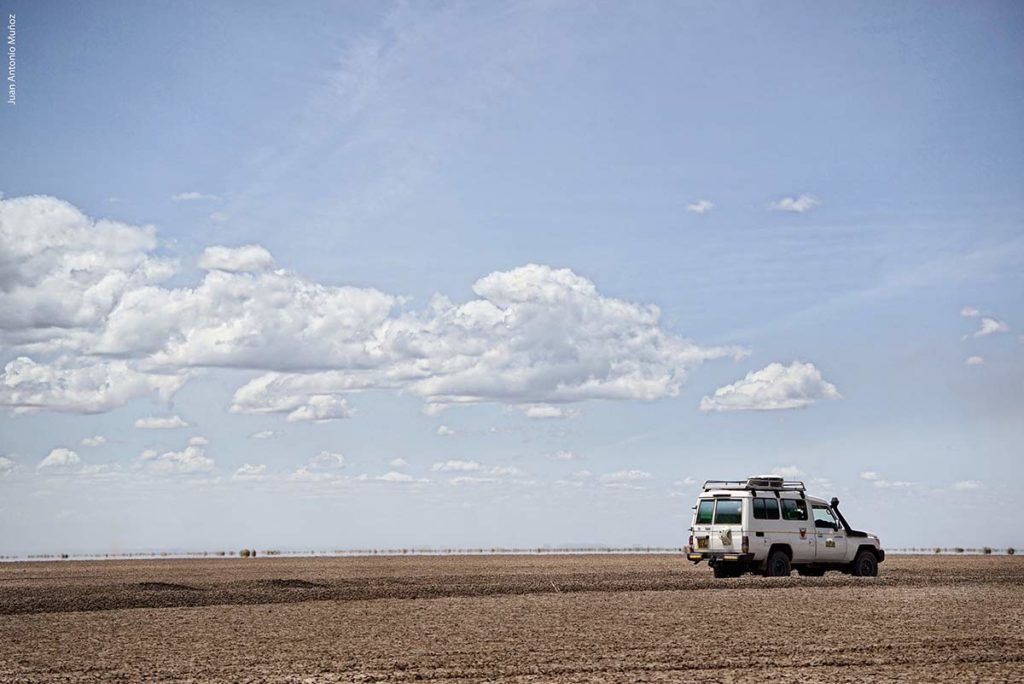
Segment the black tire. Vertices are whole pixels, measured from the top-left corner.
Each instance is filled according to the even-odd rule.
[[[878,562],[875,554],[865,549],[858,552],[853,562],[852,572],[856,576],[875,577],[878,573]]]
[[[821,568],[798,568],[797,571],[800,576],[811,577],[819,577],[824,576],[825,570]]]
[[[766,576],[773,577],[787,577],[791,575],[791,564],[789,555],[785,551],[779,550],[775,550],[769,556],[767,560],[765,571]]]

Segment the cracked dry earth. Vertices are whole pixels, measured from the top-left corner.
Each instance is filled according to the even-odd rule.
[[[83,682],[106,681],[216,682],[485,681],[523,682],[812,681],[1024,681],[1024,560],[1019,557],[889,557],[877,578],[855,578],[835,573],[815,578],[713,580],[706,565],[693,567],[677,555],[572,555],[85,561],[0,563],[0,682]]]

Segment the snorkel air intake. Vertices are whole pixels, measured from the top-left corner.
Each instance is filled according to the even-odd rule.
[[[836,514],[847,533],[848,537],[868,537],[867,533],[852,529],[839,509],[839,500],[837,497],[833,497],[830,502],[833,510]]]

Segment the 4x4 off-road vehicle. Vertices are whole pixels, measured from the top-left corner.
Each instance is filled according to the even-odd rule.
[[[789,481],[773,476],[755,476],[743,481],[706,481],[695,507],[686,558],[695,563],[707,560],[716,577],[736,577],[748,571],[772,576],[789,576],[793,567],[803,576],[819,576],[829,569],[860,576],[877,576],[879,563],[886,558],[877,536],[852,529],[838,509],[839,499],[833,498],[829,502],[806,495],[803,482]]]

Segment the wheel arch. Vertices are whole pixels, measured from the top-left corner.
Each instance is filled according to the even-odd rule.
[[[854,555],[854,558],[863,551],[867,551],[871,553],[875,558],[877,563],[879,560],[879,556],[878,549],[874,546],[870,544],[860,544],[857,549]]]
[[[793,558],[793,553],[792,549],[790,545],[785,543],[776,543],[771,545],[768,551],[766,558],[770,558],[772,554],[776,551],[781,551],[785,552],[791,562]]]

